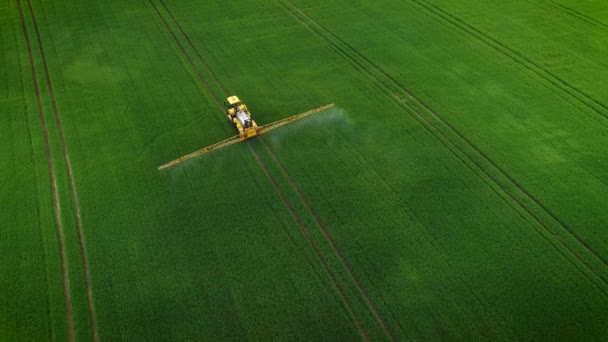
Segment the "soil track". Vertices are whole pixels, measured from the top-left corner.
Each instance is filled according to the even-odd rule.
[[[329,266],[316,245],[308,230],[289,202],[282,190],[263,162],[260,158],[256,151],[252,148],[250,143],[246,142],[248,147],[255,159],[284,205],[287,209],[311,248],[315,254],[337,291],[340,297],[344,303],[349,314],[355,323],[359,331],[364,339],[369,340],[369,336],[362,326],[352,310],[351,305],[345,296],[342,289],[331,272]]]
[[[46,121],[42,103],[40,90],[38,84],[38,79],[28,32],[22,5],[21,0],[17,0],[21,23],[26,44],[27,52],[30,65],[34,90],[36,95],[37,107],[39,115],[45,147],[45,151],[51,184],[52,195],[53,199],[56,225],[56,232],[58,239],[58,246],[60,258],[62,275],[62,281],[64,296],[64,301],[66,313],[67,337],[69,341],[74,341],[74,322],[69,280],[69,274],[65,247],[65,243],[57,181],[55,173]]]
[[[277,194],[287,209],[318,259],[345,305],[359,332],[365,340],[369,340],[369,336],[355,316],[350,303],[346,298],[342,289],[331,272],[329,266],[319,250],[306,227],[291,205],[283,192],[257,153],[247,141],[247,145],[258,164],[268,179]],[[373,316],[377,319],[386,335],[392,340],[394,340],[382,318],[354,275],[350,267],[340,252],[325,228],[320,222],[316,214],[312,211],[310,206],[305,204],[306,209],[323,232],[324,235],[345,269],[355,284],[355,286],[368,306]],[[206,62],[199,51],[181,25],[163,0],[159,0],[165,10],[182,34],[207,72],[213,79],[216,84],[222,91],[224,96],[229,95],[225,87]],[[199,76],[200,74],[183,46],[170,27],[156,6],[149,0],[152,5],[167,29],[173,37],[192,67]],[[301,192],[293,180],[282,166],[277,164],[281,168],[281,172],[285,175],[293,190],[297,192],[299,198],[303,201]],[[207,81],[200,77],[198,77],[223,112],[224,109],[216,95],[211,89]],[[270,153],[275,164],[278,160],[263,140],[259,137]]]
[[[406,0],[414,3],[432,16],[436,16],[448,26],[452,26],[464,32],[471,37],[486,45],[520,65],[552,85],[554,88],[575,99],[586,107],[600,116],[603,121],[597,121],[593,116],[589,117],[606,127],[606,120],[608,120],[608,106],[600,101],[572,85],[552,72],[518,51],[506,45],[478,28],[471,25],[454,15],[444,10],[438,6],[426,0]],[[583,113],[588,114],[584,110]]]
[[[555,242],[542,235],[559,253],[572,263],[575,268],[592,283],[608,298],[608,293],[605,288],[608,281],[601,273],[605,272],[606,260],[596,252],[567,225],[529,192],[510,175],[476,146],[452,125],[400,83],[371,61],[308,15],[290,1],[286,0],[305,20],[301,18],[291,9],[281,1],[280,3],[289,14],[351,64],[354,68],[374,82],[377,87],[389,96],[401,107],[447,147],[459,159],[473,171],[479,175],[503,198],[519,213],[521,208],[526,214],[523,218],[534,220],[542,230],[552,236]],[[579,247],[597,259],[598,264],[592,264],[584,259],[577,250]],[[577,242],[579,246],[572,246],[560,235],[560,230],[567,233]],[[594,277],[590,276],[585,270],[589,271]]]
[[[99,340],[94,304],[89,264],[87,260],[82,220],[77,191],[70,159],[64,135],[61,121],[54,90],[51,78],[38,24],[36,18],[31,0],[28,0],[29,8],[37,39],[48,91],[51,102],[63,155],[69,183],[73,209],[75,217],[81,263],[83,268],[85,288],[87,293],[87,302],[90,325],[93,341]]]
[[[223,107],[221,103],[218,99],[214,94],[209,85],[200,72],[192,59],[188,54],[185,48],[171,28],[169,24],[158,8],[152,0],[148,0],[157,15],[161,20],[166,29],[171,35],[181,51],[184,58],[185,58],[192,68],[201,84],[202,84],[210,95],[217,107],[223,111]]]
[[[198,58],[198,59],[209,73],[214,80],[216,84],[220,87],[225,96],[229,95],[227,90],[223,84],[211,70],[209,66],[193,43],[189,36],[182,27],[165,3],[164,0],[159,0],[162,5],[172,20],[176,25],[188,43],[192,48]]]
[[[351,279],[360,295],[364,300],[368,308],[382,328],[385,334],[392,340],[395,339],[388,328],[384,319],[380,314],[377,308],[369,296],[363,288],[359,279],[354,273],[350,265],[341,252],[334,240],[325,226],[321,221],[298,185],[289,174],[280,161],[272,151],[266,142],[262,138],[261,140],[263,145],[283,175],[297,195],[300,200],[317,225],[336,256],[339,260]]]
[[[552,0],[544,1],[551,6],[560,10],[566,14],[571,16],[581,21],[585,22],[603,30],[608,32],[608,25],[583,13]]]

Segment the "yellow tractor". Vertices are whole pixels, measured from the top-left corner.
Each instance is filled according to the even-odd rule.
[[[229,120],[234,124],[237,129],[239,133],[240,140],[244,140],[256,136],[258,133],[259,127],[253,119],[246,105],[236,96],[229,96],[227,99],[227,109],[226,113]]]
[[[228,96],[226,103],[226,114],[228,118],[235,126],[239,133],[238,135],[203,148],[169,162],[158,167],[159,170],[162,170],[220,148],[226,147],[252,137],[263,134],[288,124],[325,110],[334,107],[334,103],[317,108],[270,123],[259,127],[252,117],[246,105],[236,96]]]

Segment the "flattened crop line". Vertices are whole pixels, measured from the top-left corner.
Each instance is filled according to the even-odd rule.
[[[214,94],[209,85],[197,68],[190,56],[188,54],[185,48],[178,38],[169,25],[167,21],[158,8],[154,3],[153,0],[148,0],[149,2],[167,30],[171,35],[177,44],[183,55],[191,66],[197,77],[201,83],[205,88],[210,95],[217,106],[219,108],[223,111],[223,107],[221,103],[218,99]]]
[[[547,2],[553,7],[559,9],[563,12],[579,20],[586,22],[603,30],[608,32],[608,25],[600,21],[571,8],[568,7],[555,1],[548,0]]]
[[[317,216],[312,210],[307,201],[303,199],[301,191],[298,186],[294,187],[293,179],[287,175],[285,170],[279,162],[277,158],[260,136],[261,140],[275,162],[280,167],[281,171],[289,182],[317,224],[321,229],[325,237],[353,281],[358,291],[365,301],[368,307],[388,337],[394,340],[387,327],[371,300],[362,288],[359,281],[353,273],[352,270],[339,251],[333,240],[319,220]],[[212,77],[224,94],[228,95],[226,88],[211,69],[188,35],[167,6],[163,0],[159,0],[163,6],[191,47],[206,70]],[[292,215],[292,218],[295,213],[284,197],[282,192],[274,180],[269,178],[275,189]],[[248,145],[256,160],[267,176],[271,176],[262,162],[253,148],[248,143]],[[309,242],[314,244],[310,246],[318,253],[317,249],[307,232],[303,234]],[[306,229],[303,225],[299,224],[300,229]],[[325,260],[320,259],[326,268]],[[299,219],[296,220],[297,215],[294,219],[297,224]],[[317,257],[321,258],[320,253]]]
[[[597,114],[603,119],[608,119],[608,114],[605,113],[608,111],[608,106],[573,86],[563,79],[559,77],[530,59],[518,51],[513,49],[477,28],[465,22],[461,19],[433,4],[425,0],[407,0],[414,3],[453,26],[458,28],[470,36],[485,44],[529,70],[555,87],[587,107]],[[605,122],[602,123],[605,128]]]
[[[343,290],[330,270],[329,266],[303,223],[289,202],[276,181],[272,176],[263,162],[247,140],[246,143],[254,158],[271,184],[273,188],[289,212],[292,218],[305,238],[321,264],[335,290],[342,301],[347,312],[353,321],[359,333],[364,340],[369,341],[369,335],[355,314],[350,303]],[[188,55],[185,49],[177,37],[170,28],[167,22],[153,2],[148,0],[162,21],[164,25],[174,38],[180,49],[197,75],[199,80],[203,83],[208,93],[214,100],[222,112],[224,109],[217,98]],[[175,23],[180,29],[203,64],[207,69],[207,64],[189,38],[163,2],[165,9]],[[222,90],[227,94],[224,86],[214,74],[209,67],[207,70]]]
[[[62,281],[64,296],[64,302],[66,313],[67,336],[69,341],[74,341],[74,323],[69,280],[69,273],[65,248],[65,243],[60,204],[57,182],[54,167],[46,122],[38,81],[32,50],[22,5],[21,0],[17,0],[18,7],[31,70],[33,84],[36,96],[37,107],[41,124],[43,137],[45,145],[45,151],[49,172],[53,200],[56,225],[56,230],[62,275]]]
[[[568,234],[584,249],[606,267],[606,260],[597,253],[568,226],[518,183],[513,177],[508,174],[461,133],[410,91],[355,49],[343,41],[307,15],[290,1],[287,0],[301,15],[317,27],[313,27],[298,16],[282,2],[280,2],[287,12],[313,33],[335,50],[338,54],[345,58],[354,68],[379,84],[374,83],[381,90],[387,94],[409,114],[419,122],[432,134],[453,152],[458,151],[474,166],[476,170],[493,184],[493,188],[499,188],[501,193],[515,203],[529,215],[546,232],[553,236],[560,245],[585,268],[595,276],[599,278],[600,284],[580,269],[573,259],[566,258],[608,298],[605,287],[607,283],[606,279],[597,273],[594,267],[580,257],[577,252],[563,240],[560,235],[525,203],[516,196],[521,196],[531,202],[533,206],[544,212],[548,219],[560,229]],[[472,151],[473,156],[462,149],[456,141],[458,141]],[[507,185],[501,183],[495,175],[491,174],[492,171],[497,172],[504,180]],[[479,158],[490,166],[490,171],[474,158]],[[400,92],[406,94],[410,101],[400,97]],[[419,108],[414,107],[413,102],[431,117],[426,116]],[[506,186],[514,188],[517,194],[512,193]],[[324,34],[332,37],[336,41],[329,40]],[[358,60],[350,54],[358,56],[362,61]],[[392,90],[391,84],[399,90]],[[557,245],[551,244],[557,249]],[[335,41],[342,45],[341,47]]]
[[[288,173],[282,164],[264,140],[260,137],[262,143],[274,162],[278,167],[285,178],[296,193],[298,197],[321,231],[323,235],[351,279],[360,295],[364,300],[368,308],[389,339],[395,340],[372,300],[363,288],[360,281],[353,271],[352,268],[343,255],[327,229],[321,221],[298,185]]]
[[[324,269],[331,282],[344,304],[347,311],[351,317],[363,339],[367,341],[370,339],[369,335],[363,327],[353,311],[350,303],[346,297],[341,287],[330,270],[329,266],[319,250],[306,227],[291,205],[283,192],[260,158],[256,151],[252,148],[250,142],[245,142],[260,167],[284,205],[288,210],[292,218],[297,225],[300,231],[306,240]]]
[[[28,0],[28,4],[39,47],[42,62],[48,90],[51,101],[56,124],[61,145],[68,178],[76,223],[80,255],[84,274],[84,281],[87,294],[87,302],[90,325],[93,341],[99,340],[94,304],[89,264],[87,259],[82,220],[77,191],[70,159],[63,131],[59,112],[54,92],[53,86],[39,29],[31,1],[32,0]]]
[[[202,64],[209,74],[211,75],[215,82],[221,89],[226,96],[229,94],[223,84],[212,71],[208,64],[204,59],[201,54],[193,43],[189,36],[182,27],[165,3],[164,0],[159,0],[162,5],[182,34],[195,53],[198,59]]]

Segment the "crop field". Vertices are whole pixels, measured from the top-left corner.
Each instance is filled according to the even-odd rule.
[[[195,1],[191,0],[90,1],[6,0],[0,6],[0,341],[280,340],[608,340],[608,2],[596,0],[457,1],[439,0],[322,1],[302,0]],[[238,94],[260,126],[331,103],[331,108],[272,131],[158,171],[160,165],[237,134],[234,126],[225,118],[224,100]]]

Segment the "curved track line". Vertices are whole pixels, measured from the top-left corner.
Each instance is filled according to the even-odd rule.
[[[306,262],[310,268],[310,270],[314,275],[319,282],[323,285],[325,281],[322,271],[321,272],[315,267],[314,260],[308,257],[304,250],[298,247],[298,243],[296,239],[285,224],[281,224],[286,235],[291,243],[295,248],[297,252]],[[337,296],[341,298],[332,297],[336,304],[340,306],[344,305],[344,299],[339,295]],[[354,320],[354,313],[346,307],[344,309],[349,316]],[[255,174],[251,172],[250,168],[246,168],[247,172],[251,177],[255,177]],[[259,185],[255,187],[257,187],[259,191],[265,191]],[[272,204],[267,198],[266,202],[270,207]],[[334,290],[338,291],[338,288],[332,283]],[[275,214],[275,218],[280,222],[279,216]],[[364,335],[360,333],[363,339],[368,340]],[[190,188],[194,191],[192,186],[190,183]],[[240,159],[245,160],[244,157]]]
[[[517,188],[548,214],[552,218],[560,224],[566,225],[526,190],[511,176],[507,173],[463,135],[425,103],[374,63],[366,57],[362,55],[351,46],[332,33],[316,21],[308,16],[298,8],[299,13],[315,24],[338,41],[346,46],[352,52],[361,58],[370,65],[374,69],[391,82],[401,91],[430,114],[450,131],[454,134],[481,156],[485,160],[495,168]],[[453,141],[442,132],[407,100],[402,98],[399,94],[392,91],[391,87],[382,80],[378,76],[373,74],[370,70],[339,47],[325,38],[322,34],[302,21],[294,14],[295,18],[335,49],[340,54],[354,63],[353,66],[361,68],[361,71],[365,73],[378,82],[384,87],[384,91],[400,104],[404,105],[417,116],[424,120],[429,126],[434,128],[447,139],[455,148],[459,150],[470,159],[472,158],[458,148]],[[592,251],[591,251],[596,257],[606,263],[602,256]],[[486,174],[487,174],[481,165],[474,164]],[[575,235],[574,237],[582,244],[587,245]],[[565,230],[569,231],[568,226],[562,226]],[[289,12],[293,14],[290,10],[286,8]],[[497,181],[492,178],[495,183]]]
[[[284,4],[279,2],[292,16],[313,33],[323,40],[339,54],[349,61],[355,68],[380,84],[376,84],[378,88],[386,93],[419,122],[432,134],[445,143],[450,150],[455,149],[464,155],[469,162],[474,164],[477,170],[487,177],[501,192],[512,200],[538,223],[546,232],[550,234],[578,261],[605,284],[607,283],[606,279],[595,272],[593,267],[583,260],[579,255],[563,242],[561,237],[546,223],[532,212],[530,208],[513,194],[481,165],[459,147],[456,142],[447,135],[409,102],[396,93],[386,82],[392,82],[397,88],[429,113],[442,126],[459,140],[470,148],[492,166],[518,190],[546,214],[557,222],[564,231],[568,233],[599,261],[606,265],[604,258],[588,248],[588,244],[580,239],[574,232],[552,213],[500,167],[459,132],[426,104],[384,71],[368,59],[307,15],[290,1],[286,0],[303,16],[329,35],[344,45],[353,53],[360,57],[372,67],[364,65],[335,43],[331,41],[320,32],[302,20]],[[575,267],[585,276],[608,298],[608,293],[603,286],[598,284],[576,266]],[[383,80],[369,69],[371,68],[390,81]],[[571,259],[567,258],[572,263]]]
[[[79,249],[84,275],[84,281],[87,294],[87,303],[91,332],[93,341],[99,340],[94,303],[89,264],[87,259],[82,220],[77,191],[70,159],[63,131],[62,125],[48,66],[40,32],[32,4],[31,0],[28,0],[29,8],[38,43],[47,86],[51,102],[63,155],[66,168],[75,218],[77,230]]]
[[[305,17],[341,43],[345,45],[350,50],[361,58],[396,86],[411,99],[429,113],[438,121],[452,132],[465,143],[471,147],[504,176],[510,181],[521,191],[530,197],[532,201],[544,210],[555,220],[561,224],[566,225],[559,218],[552,213],[541,203],[519,184],[516,180],[500,167],[453,126],[425,103],[406,88],[399,82],[366,57],[362,55],[351,46],[332,33],[316,21],[305,14],[305,13],[292,3],[293,6]],[[384,86],[386,91],[397,101],[407,106],[410,110],[415,112],[415,114],[422,115],[417,109],[413,107],[413,104],[392,91],[390,86],[383,81],[345,51],[327,39],[315,29],[302,22],[308,28],[337,50],[345,57],[349,59],[357,65],[366,73]],[[606,265],[607,261],[603,257],[592,251],[598,259],[601,259]],[[433,125],[428,119],[424,119],[429,125]],[[578,242],[585,244],[582,240]],[[296,19],[300,20],[296,15]]]
[[[385,334],[392,340],[394,339],[387,326],[384,320],[371,300],[371,299],[363,289],[358,278],[354,274],[350,266],[331,237],[326,229],[308,203],[303,197],[301,190],[287,173],[274,154],[260,136],[260,139],[283,174],[304,205],[308,212],[319,227],[330,246],[353,282],[357,290],[364,300],[370,311],[382,328]],[[223,91],[226,96],[228,95],[226,88],[223,84],[211,69],[189,37],[170,10],[166,5],[163,0],[159,0],[173,21],[179,29],[193,50],[202,64],[218,86]],[[254,153],[256,152],[249,146],[250,150]],[[257,155],[253,155],[257,158]]]
[[[260,167],[291,216],[322,266],[331,283],[344,305],[345,309],[355,325],[359,333],[364,340],[369,341],[370,339],[369,334],[362,325],[352,309],[352,305],[345,294],[344,291],[337,281],[330,268],[311,236],[308,230],[289,202],[276,181],[272,176],[259,156],[251,146],[249,142],[245,142]],[[150,3],[168,31],[169,31],[191,66],[199,77],[198,77],[219,108],[223,111],[224,109],[214,92],[212,92],[208,83],[202,76],[189,56],[181,43],[168,24],[165,18],[151,0],[149,0]],[[164,3],[161,1],[167,12],[186,38],[203,65],[207,66],[201,55],[181,27]],[[211,74],[213,78],[220,88],[227,94],[224,86],[209,68],[207,72]]]
[[[369,335],[363,328],[361,324],[354,314],[351,305],[347,299],[342,289],[333,275],[327,262],[316,245],[308,230],[289,202],[285,195],[276,181],[253,148],[249,142],[246,143],[253,156],[284,205],[288,210],[291,216],[305,238],[330,279],[333,285],[338,292],[357,328],[361,335],[365,340],[369,340]]]
[[[61,213],[60,202],[57,183],[46,122],[38,81],[32,50],[23,10],[21,0],[17,0],[21,23],[26,44],[28,57],[31,69],[32,79],[36,96],[37,105],[45,146],[45,151],[50,177],[56,225],[56,232],[58,239],[58,246],[61,266],[64,297],[64,302],[66,313],[67,337],[69,341],[74,341],[74,322],[69,280],[69,272],[66,254],[64,234]]]
[[[192,59],[188,54],[185,48],[171,28],[169,24],[158,8],[152,0],[148,0],[149,2],[167,30],[173,38],[181,51],[184,57],[190,65],[195,73],[195,75],[211,96],[217,107],[223,111],[223,107],[221,103],[214,94],[211,89],[209,85],[204,78],[194,63]]]
[[[576,10],[557,2],[558,1],[547,0],[546,3],[555,8],[560,10],[566,14],[586,23],[592,25],[605,31],[608,31],[608,25],[579,11]]]
[[[162,5],[172,20],[176,25],[184,37],[195,53],[201,63],[214,80],[215,82],[220,88],[225,95],[228,96],[228,92],[223,84],[211,70],[210,66],[209,66],[193,43],[189,36],[182,27],[165,3],[164,0],[159,0]]]
[[[304,195],[300,187],[299,186],[288,173],[282,164],[264,140],[260,138],[262,143],[274,162],[278,167],[283,175],[297,195],[300,200],[317,225],[336,256],[340,261],[343,267],[347,272],[362,298],[364,299],[368,308],[382,328],[384,332],[391,340],[395,340],[387,326],[384,319],[380,314],[376,306],[363,288],[359,279],[354,273],[351,266],[341,252],[334,240],[325,226],[320,220],[318,216]]]
[[[594,250],[582,239],[576,234],[572,228],[551,211],[539,200],[526,189],[512,176],[508,173],[475,145],[451,124],[447,121],[424,102],[394,78],[387,73],[378,66],[362,55],[351,46],[325,29],[328,33],[332,35],[338,40],[347,46],[355,53],[379,71],[382,75],[386,77],[408,96],[408,97],[421,106],[437,120],[452,132],[466,144],[478,153],[485,160],[511,182],[519,190],[535,204],[539,207],[587,249],[598,259],[602,261],[605,265],[608,265],[608,259],[598,253]],[[407,104],[411,110],[417,111]],[[403,98],[398,101],[404,102]]]
[[[483,43],[527,69],[551,84],[557,89],[562,91],[577,100],[597,114],[603,119],[608,119],[608,114],[605,112],[608,111],[608,106],[575,87],[566,81],[519,52],[501,42],[477,28],[426,0],[407,0],[414,3],[453,26],[461,30],[470,36]],[[600,122],[605,128],[607,123]]]

